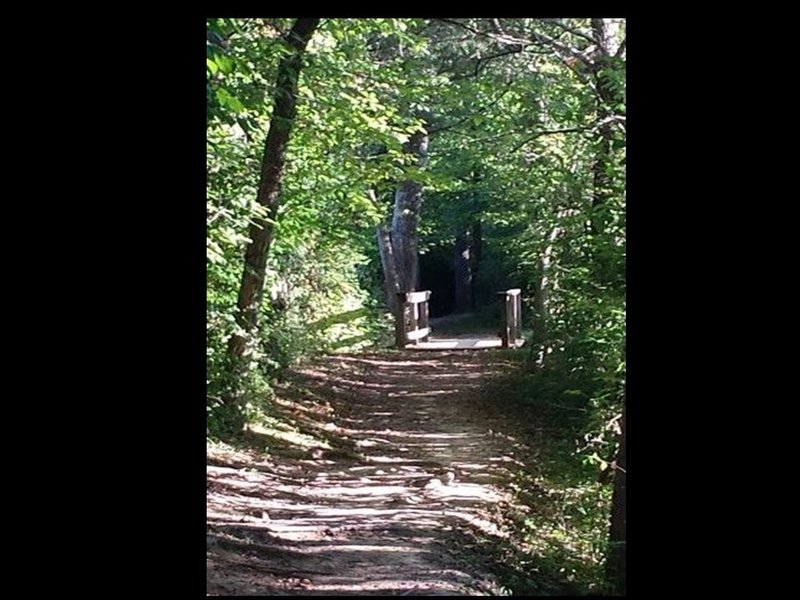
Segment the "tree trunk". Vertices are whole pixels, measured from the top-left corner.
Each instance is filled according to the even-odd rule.
[[[453,260],[454,278],[454,300],[455,302],[454,313],[465,313],[470,312],[473,308],[472,299],[473,301],[472,254],[472,241],[468,232],[462,232],[455,237]]]
[[[477,295],[476,284],[478,275],[478,271],[482,255],[482,224],[479,218],[472,224],[471,239],[471,247],[470,266],[472,274],[471,305],[474,308],[477,302],[476,295]]]
[[[606,575],[612,593],[616,595],[626,595],[626,589],[626,405],[625,394],[623,394],[623,411],[620,423],[621,429],[618,452],[614,465],[614,483],[610,529],[610,544],[606,564]]]
[[[422,198],[422,184],[411,179],[407,179],[400,184],[395,194],[395,202],[392,222],[391,239],[401,292],[416,291],[418,283],[418,227]],[[424,130],[414,133],[405,145],[405,151],[416,157],[416,164],[420,167],[425,165],[427,156],[428,136]]]
[[[608,169],[611,163],[614,133],[612,124],[607,120],[615,114],[616,106],[622,101],[609,74],[613,66],[613,58],[618,47],[616,39],[617,24],[609,19],[596,19],[591,19],[592,28],[597,47],[592,65],[592,74],[597,92],[597,114],[600,122],[596,156],[593,168],[594,190],[592,206],[597,207],[603,204],[612,192],[611,188],[612,182]],[[598,233],[594,223],[596,219],[592,218],[592,233]]]
[[[392,245],[391,234],[386,226],[380,225],[377,229],[377,238],[384,277],[384,288],[386,303],[391,312],[396,316],[398,307],[397,293],[401,291],[400,286],[399,278]]]
[[[547,305],[545,296],[546,292],[546,279],[544,275],[541,271],[541,262],[540,265],[540,273],[536,279],[533,299],[532,302],[533,307],[532,328],[531,360],[534,368],[538,368],[543,366],[545,343],[546,345],[547,325]]]
[[[280,62],[277,72],[274,96],[274,105],[262,159],[257,202],[267,209],[267,216],[254,218],[249,229],[250,242],[246,250],[243,273],[237,303],[236,321],[241,330],[230,338],[228,349],[235,384],[241,373],[243,359],[251,350],[258,327],[258,317],[261,305],[268,252],[274,236],[274,223],[280,203],[279,188],[285,162],[285,152],[296,113],[298,79],[302,64],[302,55],[321,19],[315,18],[298,18],[284,40],[290,51]],[[227,401],[236,402],[232,395]]]
[[[547,333],[547,324],[549,315],[548,306],[548,296],[552,285],[551,266],[555,242],[564,230],[560,226],[554,226],[550,233],[546,247],[540,259],[539,272],[535,285],[533,304],[532,332],[533,336],[530,359],[534,369],[541,368],[544,364],[548,346]],[[563,215],[559,214],[559,218]]]

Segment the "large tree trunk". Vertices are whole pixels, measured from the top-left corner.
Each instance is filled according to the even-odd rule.
[[[477,273],[478,268],[482,255],[482,247],[483,243],[482,236],[482,223],[480,218],[473,223],[471,230],[472,244],[471,263],[471,267],[473,274]]]
[[[545,351],[547,331],[546,278],[540,263],[540,272],[536,279],[532,304],[533,309],[532,324],[532,338],[530,359],[534,369],[542,367],[545,355]]]
[[[386,303],[392,313],[396,315],[398,306],[397,293],[401,291],[399,278],[395,260],[391,237],[391,233],[385,225],[380,225],[377,229],[377,237],[382,267],[385,279],[384,288]]]
[[[620,424],[621,428],[618,453],[614,465],[614,486],[612,500],[612,508],[610,530],[610,544],[607,556],[606,569],[607,578],[612,592],[617,595],[625,595],[626,591],[626,405],[625,394],[623,394],[623,410]]]
[[[618,24],[611,19],[591,19],[592,28],[597,47],[592,65],[592,74],[597,92],[597,108],[598,120],[601,122],[593,171],[594,184],[593,207],[601,206],[611,194],[612,181],[608,171],[612,159],[614,131],[612,123],[608,119],[615,114],[616,107],[622,100],[610,75],[615,55],[619,45],[616,39]],[[592,232],[597,233],[593,218]]]
[[[611,121],[623,99],[613,77],[614,63],[621,49],[617,40],[617,23],[609,19],[592,19],[591,24],[597,47],[592,73],[597,91],[597,110],[600,123],[594,167],[594,187],[592,225],[592,233],[598,233],[598,209],[612,197],[614,183],[610,173],[613,162],[613,147],[615,133]],[[614,469],[614,484],[609,536],[609,547],[606,564],[606,573],[610,593],[616,595],[626,595],[626,392],[623,392],[623,401],[618,451],[612,465]]]
[[[246,250],[244,268],[237,303],[236,321],[241,330],[233,335],[229,341],[228,350],[235,382],[240,377],[243,360],[251,350],[258,327],[258,317],[261,305],[268,252],[274,236],[274,223],[280,203],[279,188],[285,162],[285,152],[296,113],[298,81],[304,51],[321,19],[315,18],[298,18],[284,40],[290,51],[281,61],[277,71],[273,110],[263,154],[257,200],[267,211],[267,216],[254,218],[249,229],[250,242]],[[228,402],[235,402],[235,397],[231,396]]]
[[[401,291],[416,291],[418,283],[418,227],[422,198],[422,184],[411,179],[407,179],[400,184],[395,194],[395,202],[392,221],[391,238]],[[424,131],[415,132],[405,145],[405,151],[415,156],[417,166],[421,167],[425,165],[427,156],[428,134]]]

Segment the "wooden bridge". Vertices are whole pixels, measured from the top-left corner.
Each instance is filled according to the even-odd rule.
[[[496,293],[503,306],[501,327],[496,337],[460,336],[441,338],[435,336],[430,325],[429,310],[430,291],[397,293],[399,310],[402,318],[395,318],[395,334],[396,346],[401,349],[424,350],[448,350],[453,349],[474,350],[492,348],[520,348],[524,343],[521,333],[521,290],[516,288]]]

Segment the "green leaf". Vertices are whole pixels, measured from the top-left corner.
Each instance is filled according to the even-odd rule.
[[[227,74],[232,73],[234,69],[234,64],[232,60],[228,57],[224,55],[220,54],[216,56],[216,63],[218,66],[220,71]]]
[[[218,101],[221,105],[231,110],[235,113],[239,113],[244,112],[245,108],[243,104],[225,88],[218,88],[215,93]]]

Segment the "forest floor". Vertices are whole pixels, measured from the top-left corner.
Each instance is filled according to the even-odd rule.
[[[207,591],[208,595],[504,595],[500,573],[510,545],[514,519],[523,519],[527,509],[515,498],[521,481],[531,481],[537,458],[531,423],[500,402],[493,381],[514,366],[505,353],[489,350],[468,352],[382,352],[324,357],[296,370],[276,392],[276,422],[249,430],[245,446],[209,444],[207,475]],[[280,421],[293,420],[294,428],[281,428]]]

